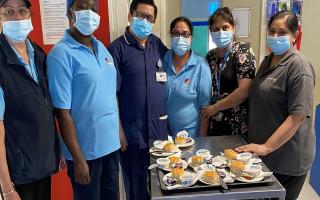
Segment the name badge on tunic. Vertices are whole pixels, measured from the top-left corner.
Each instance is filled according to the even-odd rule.
[[[163,71],[162,66],[162,62],[160,58],[159,59],[157,63],[158,68],[158,72],[156,72],[156,81],[159,82],[166,82],[167,80],[167,76],[166,72]]]
[[[164,72],[156,72],[156,81],[159,82],[166,82],[167,80],[167,74]]]

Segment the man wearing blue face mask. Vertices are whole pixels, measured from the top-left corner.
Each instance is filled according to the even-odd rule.
[[[167,73],[166,94],[166,104],[167,106],[170,129],[174,136],[179,132],[183,130],[187,131],[191,137],[206,136],[208,127],[208,119],[201,119],[201,107],[210,105],[211,101],[212,93],[211,75],[209,66],[206,60],[191,50],[191,46],[193,30],[191,21],[185,17],[178,17],[172,21],[170,26],[171,40],[171,46],[172,50],[167,52],[164,58],[164,69]]]
[[[130,6],[129,21],[131,25],[126,30],[124,35],[115,40],[109,47],[111,53],[118,71],[118,97],[120,114],[123,130],[121,136],[121,158],[127,199],[132,200],[143,200],[147,199],[147,167],[149,163],[149,157],[148,153],[149,147],[148,143],[150,139],[167,139],[168,131],[167,120],[164,97],[165,93],[164,82],[166,77],[162,69],[162,64],[161,59],[167,49],[159,39],[152,34],[152,29],[157,13],[157,7],[152,0],[134,0]]]
[[[31,12],[31,3],[27,0],[0,0],[0,29],[2,29],[0,36],[0,190],[0,195],[6,200],[50,200],[51,196],[51,175],[58,171],[60,154],[59,141],[55,129],[54,120],[48,87],[45,75],[46,56],[42,49],[28,38],[29,33],[33,30]]]
[[[116,92],[116,69],[114,65],[112,57],[103,44],[91,34],[99,28],[100,16],[97,14],[98,10],[97,0],[74,0],[69,2],[68,7],[68,17],[71,25],[70,29],[66,31],[63,39],[58,43],[55,46],[49,54],[47,62],[48,66],[48,75],[49,87],[55,112],[59,123],[62,137],[64,142],[62,148],[64,157],[67,161],[68,172],[73,188],[75,200],[85,200],[90,199],[94,200],[107,199],[116,200],[118,195],[118,173],[119,169],[118,150],[120,148],[119,131],[119,121]]]

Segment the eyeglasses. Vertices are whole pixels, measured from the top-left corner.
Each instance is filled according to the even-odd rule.
[[[135,12],[135,17],[137,17],[137,18],[142,20],[145,19],[151,23],[155,23],[155,17],[154,16],[145,14],[141,12]]]
[[[187,31],[185,31],[181,33],[177,31],[173,31],[171,34],[172,37],[180,37],[180,36],[185,38],[189,38],[191,35],[191,33]]]
[[[26,7],[20,7],[17,9],[9,7],[5,7],[7,8],[3,8],[3,10],[0,14],[0,15],[6,19],[12,19],[16,16],[17,12],[22,18],[26,18],[30,17],[31,14],[29,9]]]

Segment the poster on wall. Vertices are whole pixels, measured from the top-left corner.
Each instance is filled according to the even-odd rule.
[[[251,29],[250,27],[251,21],[251,9],[249,8],[233,8],[232,10],[232,14],[235,20],[236,28],[236,33],[238,38],[245,38],[250,37],[250,33]]]
[[[54,0],[56,1],[48,0],[40,0],[40,8],[42,27],[43,36],[43,40],[45,45],[53,45],[57,43],[63,36],[65,31],[69,26],[69,24],[68,20],[66,16],[67,9],[67,1],[65,0]]]
[[[266,15],[267,19],[265,20],[269,21],[272,16],[278,12],[282,10],[285,11],[290,11],[290,9],[291,5],[290,0],[268,0],[267,3],[267,11]]]
[[[302,12],[302,10],[303,0],[268,0],[267,3],[267,16],[266,14],[267,19],[265,20],[269,21],[271,17],[272,16],[278,12],[282,10],[285,11],[290,11],[294,13],[300,19]]]
[[[299,23],[298,28],[299,34],[297,38],[296,39],[296,47],[299,51],[300,49],[302,39],[302,35],[301,18],[302,12],[303,0],[267,0],[266,11],[266,17],[267,23],[273,15],[280,11],[290,11],[296,15],[298,19]]]

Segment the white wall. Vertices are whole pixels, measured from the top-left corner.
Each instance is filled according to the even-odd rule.
[[[110,33],[110,43],[124,33],[125,29],[125,28],[128,24],[128,1],[126,0],[108,0],[109,21]]]
[[[320,52],[319,48],[320,42],[319,43],[320,31],[319,15],[320,1],[318,0],[304,0],[302,12],[302,30],[303,34],[302,37],[302,42],[301,51],[308,59],[312,64],[316,72],[316,83],[315,94],[314,105],[320,104]]]

